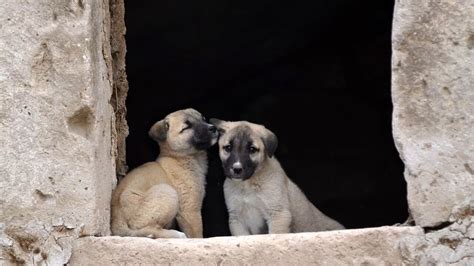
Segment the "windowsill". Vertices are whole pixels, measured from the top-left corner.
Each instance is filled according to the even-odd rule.
[[[392,264],[399,264],[402,258],[399,247],[399,240],[407,236],[422,236],[424,231],[419,227],[405,227],[385,226],[375,228],[357,229],[311,233],[307,233],[229,237],[218,237],[202,239],[155,239],[111,236],[107,237],[86,237],[78,239],[75,244],[70,262],[85,264],[134,264],[138,263],[163,264],[185,264],[189,265],[206,264],[251,264],[323,264],[327,265],[346,264],[361,264],[365,262],[373,264],[387,263]]]

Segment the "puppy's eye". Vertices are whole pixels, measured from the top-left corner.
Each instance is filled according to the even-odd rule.
[[[179,132],[181,133],[188,129],[189,129],[193,126],[192,125],[188,120],[187,122],[186,120],[185,125],[181,131]]]
[[[250,154],[253,154],[259,151],[259,149],[253,146],[250,146],[249,149]]]
[[[231,152],[232,148],[232,145],[230,144],[223,146],[223,149],[227,152]]]

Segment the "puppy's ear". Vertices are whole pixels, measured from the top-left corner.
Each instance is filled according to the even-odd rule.
[[[265,150],[267,155],[271,158],[274,154],[277,148],[278,144],[278,140],[275,134],[269,130],[267,128],[265,131],[265,135],[262,139],[265,146]]]
[[[149,131],[149,136],[156,141],[162,141],[166,140],[167,133],[169,129],[169,124],[167,120],[165,119],[162,120],[157,122],[153,125]]]
[[[209,119],[209,122],[216,127],[221,134],[225,133],[228,128],[226,125],[227,122],[225,121],[214,118],[210,118],[212,119]]]

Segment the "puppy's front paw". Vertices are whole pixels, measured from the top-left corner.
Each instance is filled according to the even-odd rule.
[[[187,238],[185,234],[181,232],[177,231],[178,237],[179,238],[187,239],[185,238]]]

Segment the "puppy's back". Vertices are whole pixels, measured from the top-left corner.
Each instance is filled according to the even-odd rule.
[[[300,188],[289,179],[288,180],[288,190],[292,216],[292,232],[313,232],[344,229],[344,226],[332,219],[327,216],[318,209],[309,201]]]
[[[134,169],[128,173],[125,177],[118,185],[114,192],[113,203],[120,197],[125,190],[131,190],[137,192],[141,192],[145,191],[154,185],[159,183],[166,182],[167,178],[166,173],[163,169],[161,165],[156,162],[148,162]]]
[[[130,196],[134,194],[141,194],[148,190],[152,186],[159,183],[165,183],[167,178],[166,173],[161,166],[161,165],[156,162],[148,162],[134,169],[127,174],[121,181],[113,192],[111,205],[112,209],[112,222],[117,221],[117,222],[124,219],[123,215],[125,215],[122,210],[121,202],[127,201]]]

